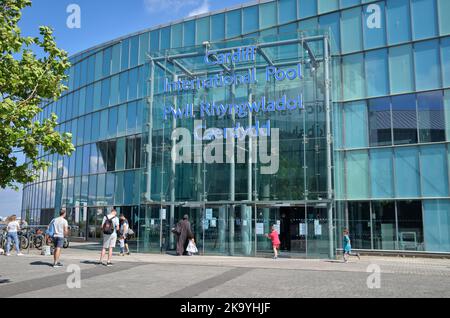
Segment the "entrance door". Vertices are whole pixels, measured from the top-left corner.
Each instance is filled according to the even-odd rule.
[[[87,239],[90,240],[96,240],[101,238],[101,226],[105,213],[104,208],[88,208],[87,229]]]
[[[306,235],[305,226],[305,209],[302,207],[280,207],[280,252],[289,252],[293,254],[305,254],[307,247]]]

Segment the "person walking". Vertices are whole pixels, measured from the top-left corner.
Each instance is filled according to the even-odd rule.
[[[360,257],[359,253],[352,253],[351,250],[351,242],[349,236],[349,231],[346,227],[343,232],[343,258],[345,263],[347,263],[349,256],[354,256],[358,257],[359,260],[360,258]]]
[[[129,223],[125,216],[121,213],[119,217],[119,236],[120,252],[120,256],[124,256],[124,254],[130,255],[127,239],[129,228]]]
[[[119,229],[119,221],[117,217],[117,211],[113,208],[110,213],[104,217],[102,222],[103,238],[103,247],[101,253],[100,260],[99,264],[102,264],[108,266],[113,266],[111,261],[113,249],[115,247],[117,239],[117,232]],[[107,263],[102,262],[105,256],[106,249],[109,249],[108,254]]]
[[[15,246],[18,257],[23,255],[20,250],[20,247],[18,235],[18,231],[20,231],[20,225],[17,219],[16,215],[11,215],[7,220],[7,237],[6,252],[5,256],[10,256],[10,253],[11,241],[14,241]]]
[[[53,267],[55,268],[64,266],[59,260],[61,254],[61,250],[64,245],[64,239],[68,234],[68,223],[66,219],[65,220],[66,214],[66,209],[62,208],[60,211],[60,216],[52,220],[49,226],[53,226],[53,232],[54,232],[53,236],[54,248],[55,248],[54,253],[54,262]]]
[[[179,221],[175,228],[175,233],[177,236],[177,245],[176,250],[177,256],[183,255],[187,255],[186,249],[189,241],[189,239],[193,238],[193,235],[191,230],[191,226],[189,221],[189,217],[186,213],[186,215],[184,215],[182,220]]]
[[[280,247],[280,243],[279,234],[276,229],[275,225],[273,225],[271,229],[272,229],[271,233],[270,234],[266,234],[266,237],[270,239],[272,241],[272,245],[274,253],[274,255],[273,259],[277,259],[278,257],[278,250]]]

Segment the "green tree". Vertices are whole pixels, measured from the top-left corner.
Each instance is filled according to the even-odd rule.
[[[57,124],[57,117],[54,113],[47,119],[41,122],[35,120],[36,116],[42,111],[40,107],[41,101],[56,101],[67,88],[62,82],[68,77],[64,73],[70,66],[67,53],[56,46],[55,40],[49,27],[41,26],[38,37],[22,37],[18,23],[21,18],[23,9],[31,5],[31,0],[0,0],[0,48],[1,52],[0,61],[0,188],[9,187],[17,189],[16,183],[27,183],[35,180],[40,170],[48,167],[50,163],[37,157],[39,147],[50,154],[55,153],[62,155],[71,154],[75,148],[71,142],[71,134],[67,133],[62,135],[53,129]],[[17,156],[21,153],[25,155],[29,164],[19,164]],[[38,51],[42,52],[39,57],[34,53]]]

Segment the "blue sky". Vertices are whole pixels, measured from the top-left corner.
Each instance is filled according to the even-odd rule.
[[[71,55],[96,45],[127,34],[193,15],[224,8],[247,2],[242,0],[116,0],[33,0],[33,6],[24,10],[20,25],[23,36],[37,36],[39,25],[47,25],[53,28],[58,46],[66,50]],[[12,190],[0,190],[0,216],[6,216],[14,213],[20,215],[21,199],[21,192],[16,192]],[[69,4],[77,4],[81,9],[81,29],[68,29],[66,22],[69,15],[66,11]]]

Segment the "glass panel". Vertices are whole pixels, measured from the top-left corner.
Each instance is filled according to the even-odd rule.
[[[138,70],[139,69],[135,68],[130,71],[129,72],[129,77],[128,100],[132,100],[137,98],[137,90],[138,74]]]
[[[425,197],[446,197],[449,195],[448,186],[447,155],[445,145],[441,145],[425,146],[420,148],[420,158],[422,182],[422,195]]]
[[[139,56],[139,38],[138,36],[134,36],[134,37],[130,39],[130,68],[134,67],[138,64]]]
[[[149,52],[149,38],[150,34],[148,31],[147,33],[141,34],[139,37],[139,64],[144,64],[146,60],[148,52]]]
[[[161,29],[160,34],[161,34],[160,43],[160,49],[162,50],[167,49],[170,47],[171,39],[171,32],[170,27],[166,27],[166,28]]]
[[[212,41],[216,41],[223,40],[225,37],[225,15],[223,14],[217,14],[219,15],[215,15],[211,16],[211,39]]]
[[[411,0],[412,7],[413,31],[413,39],[418,40],[435,36],[437,33],[437,26],[436,7],[435,0]]]
[[[260,4],[259,7],[259,12],[260,16],[259,23],[261,29],[268,28],[277,24],[277,3],[275,2],[269,2],[271,3]]]
[[[94,174],[98,172],[98,159],[99,153],[98,155],[97,147],[96,143],[93,143],[89,146],[91,147],[90,152],[90,156],[89,163],[90,167],[89,172],[90,174]]]
[[[415,56],[415,63],[416,85],[417,90],[425,90],[437,88],[441,88],[441,80],[439,49],[439,44],[437,39],[432,41],[420,42],[414,44]]]
[[[343,54],[362,50],[362,41],[361,18],[361,10],[358,6],[357,8],[342,11],[341,15],[342,49]]]
[[[387,1],[387,18],[388,40],[388,44],[391,45],[409,41],[411,40],[410,11],[409,4],[409,0],[396,0],[394,1]]]
[[[125,138],[120,138],[117,140],[116,161],[116,166],[115,170],[121,170],[125,169],[125,156],[126,152],[125,143]]]
[[[136,128],[137,120],[137,104],[136,102],[132,102],[127,105],[127,133],[131,133],[135,132]]]
[[[119,82],[120,92],[120,98],[119,102],[121,103],[127,100],[128,82],[128,72],[124,72],[120,74]]]
[[[394,197],[393,180],[392,149],[374,149],[370,151],[370,164],[371,186],[372,198],[390,198]]]
[[[197,44],[201,44],[205,41],[209,41],[210,39],[210,19],[209,17],[205,17],[198,20],[197,19],[196,32],[197,36],[196,43]]]
[[[86,113],[92,112],[93,108],[94,99],[93,94],[94,96],[94,84],[87,86],[86,93]]]
[[[383,146],[392,144],[391,126],[390,103],[390,98],[380,98],[378,99],[369,100],[369,129],[370,133],[369,138],[370,142],[370,146]]]
[[[129,137],[127,138],[126,139],[126,169],[134,169],[135,159],[135,138],[133,137]]]
[[[343,77],[344,81],[343,85],[344,95],[344,99],[347,100],[356,99],[365,97],[365,88],[364,65],[364,59],[363,54],[352,54],[354,55],[343,56]]]
[[[124,173],[122,172],[120,172],[115,174],[116,178],[115,183],[115,188],[114,203],[117,205],[121,205],[123,204],[124,186],[123,188],[124,182]]]
[[[389,48],[389,63],[390,83],[391,93],[395,94],[400,93],[410,92],[414,90],[414,81],[413,58],[413,51],[411,45],[404,45],[406,46],[401,46]]]
[[[337,10],[339,5],[339,1],[337,0],[318,0],[318,8],[319,14],[335,10]]]
[[[122,41],[121,52],[121,70],[125,70],[128,69],[129,63],[129,39],[127,39]]]
[[[418,155],[418,149],[414,147],[409,147],[405,148],[394,148],[395,178],[396,196],[399,197],[411,198],[420,196],[419,162]]]
[[[258,16],[258,6],[251,6],[253,7],[248,7],[243,9],[243,34],[250,33],[258,30],[259,23]]]
[[[367,151],[351,151],[346,153],[346,171],[347,199],[364,199],[369,198],[369,164],[368,155]]]
[[[116,166],[115,162],[116,158],[116,140],[113,140],[108,142],[108,146],[107,165],[107,171],[114,171]]]
[[[96,53],[95,62],[95,80],[99,80],[101,78],[103,69],[103,51],[99,51],[101,52]]]
[[[424,220],[424,228],[425,248],[427,251],[450,252],[450,200],[424,200],[423,202],[424,214],[423,212]]]
[[[112,48],[112,56],[111,69],[111,73],[114,74],[120,71],[121,64],[120,59],[120,55],[121,45],[120,43],[115,45]]]
[[[98,173],[104,173],[106,172],[106,168],[108,151],[108,143],[106,142],[98,142],[97,145],[97,152],[98,158],[97,156],[98,164]]]
[[[109,110],[105,109],[107,110],[103,110],[100,114],[100,118],[99,135],[99,139],[102,140],[107,139],[108,137],[108,114]]]
[[[296,14],[297,16],[296,0],[279,0],[278,2],[279,8],[278,13],[279,11],[279,24],[281,24],[296,20],[297,18]]]
[[[150,32],[150,50],[151,52],[155,52],[159,50],[159,30],[155,30]]]
[[[439,30],[440,30],[439,34],[441,35],[445,35],[450,34],[450,19],[448,19],[448,12],[450,12],[450,1],[446,0],[437,0],[439,19]]]
[[[367,109],[365,101],[357,101],[359,102],[345,103],[344,108],[345,136],[344,134],[346,148],[352,148],[367,147],[367,117]]]
[[[184,25],[184,35],[183,33],[184,39],[184,46],[191,46],[195,45],[195,20],[190,20],[192,21],[185,22]]]
[[[442,91],[437,91],[433,92],[423,93],[417,95],[419,120],[419,132],[420,142],[432,142],[445,141],[445,123],[443,103],[443,95]]]
[[[373,237],[374,249],[385,250],[396,250],[396,229],[395,206],[395,202],[391,201],[382,201],[378,202],[372,202],[372,215],[373,233]]]
[[[111,90],[110,95],[111,99],[110,101],[110,105],[116,105],[119,101],[119,75],[114,75],[116,76],[111,77]]]
[[[443,86],[446,87],[450,87],[450,37],[446,37],[441,39],[441,58],[442,66],[443,82]]]
[[[444,111],[445,117],[446,135],[446,140],[449,141],[450,139],[450,90],[446,90],[444,93]]]
[[[365,71],[367,87],[367,96],[371,97],[387,95],[389,91],[388,66],[387,51],[386,49],[381,49],[383,50],[370,51],[366,53],[365,62]]]
[[[417,143],[418,140],[416,104],[416,99],[414,93],[409,95],[393,96],[391,101],[392,105],[393,130],[394,138],[394,144],[408,144]]]
[[[370,202],[349,202],[348,205],[349,231],[349,235],[351,243],[352,248],[361,249],[371,249],[371,240],[370,217]]]
[[[340,8],[344,8],[357,5],[361,3],[361,1],[359,0],[340,0]]]
[[[339,54],[340,50],[340,24],[339,22],[340,18],[339,13],[332,13],[334,14],[323,15],[325,16],[320,16],[319,19],[320,28],[324,30],[331,30],[331,50],[333,54]],[[325,1],[330,3],[333,1],[327,0]]]
[[[183,24],[179,23],[179,24],[172,25],[172,40],[171,47],[173,48],[177,48],[182,47],[183,35]]]
[[[111,48],[108,48],[104,50],[103,58],[103,62],[102,71],[103,77],[109,76],[111,72],[111,62],[112,52]]]
[[[317,1],[315,0],[299,0],[299,6],[298,10],[299,12],[298,16],[301,18],[309,17],[311,16],[315,16],[317,13]]]
[[[226,38],[230,38],[241,35],[241,10],[232,10],[234,11],[227,12],[226,15]]]
[[[364,16],[363,30],[364,34],[364,48],[369,49],[378,47],[385,46],[386,42],[386,38],[385,15],[385,6],[384,2],[377,2],[376,7],[372,7],[366,6],[363,8]],[[373,19],[374,14],[380,18],[379,25]]]
[[[101,106],[102,108],[107,107],[109,106],[110,90],[110,80],[109,78],[104,80],[101,83]]]
[[[399,250],[405,250],[422,251],[424,250],[423,241],[423,231],[422,210],[421,201],[401,201],[397,203],[398,234]]]
[[[116,137],[117,133],[117,128],[118,112],[118,108],[116,107],[109,109],[108,131],[108,138],[112,138]]]
[[[93,109],[94,111],[100,109],[101,107],[101,95],[102,83],[103,82],[99,81],[94,84],[94,91]]]
[[[117,127],[117,131],[118,135],[123,135],[126,131],[126,117],[127,113],[126,104],[124,104],[119,106],[118,115]]]

